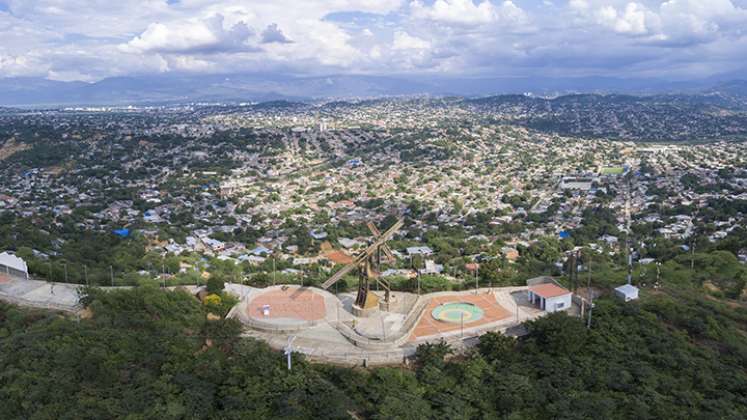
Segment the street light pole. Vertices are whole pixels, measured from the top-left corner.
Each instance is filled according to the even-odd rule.
[[[296,337],[297,336],[291,336],[293,337],[289,337],[287,345],[284,352],[287,358],[287,367],[288,371],[291,371],[292,367],[292,361],[291,357],[292,353],[292,344]]]
[[[476,267],[475,271],[474,274],[475,272],[474,278],[475,276],[475,286],[476,284],[475,292],[476,296],[478,294],[479,282],[478,278],[478,273],[479,267]]]
[[[591,258],[589,259],[588,270],[588,278],[587,285],[589,301],[589,311],[588,316],[587,329],[590,329],[591,325],[592,318],[593,304],[593,296],[591,288]]]

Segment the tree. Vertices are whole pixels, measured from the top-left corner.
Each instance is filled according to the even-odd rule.
[[[207,289],[208,293],[215,294],[219,294],[224,288],[224,278],[220,275],[211,275],[207,282]]]

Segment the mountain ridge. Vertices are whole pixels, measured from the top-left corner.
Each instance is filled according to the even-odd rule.
[[[131,76],[113,77],[90,83],[77,81],[67,82],[29,77],[0,79],[0,106],[21,106],[26,107],[88,105],[162,105],[207,102],[233,103],[284,100],[295,102],[336,99],[342,100],[419,95],[475,97],[531,93],[538,96],[559,97],[575,94],[624,94],[642,96],[668,94],[709,95],[727,102],[747,104],[747,80],[717,81],[667,82],[651,79],[619,79],[598,77],[541,79],[531,78],[453,78],[438,76],[414,78],[381,76],[341,75],[302,77],[268,74],[220,74],[210,75],[164,74],[153,76]]]

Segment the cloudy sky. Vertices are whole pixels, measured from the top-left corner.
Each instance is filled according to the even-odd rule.
[[[206,73],[251,72],[303,75],[346,74],[401,75],[450,75],[484,77],[540,76],[579,76],[656,77],[673,80],[688,79],[747,70],[747,0],[350,0],[0,0],[0,77],[40,76],[52,79],[92,81],[111,76],[180,72]]]

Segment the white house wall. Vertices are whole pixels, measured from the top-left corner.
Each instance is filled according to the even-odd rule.
[[[544,311],[549,312],[563,311],[569,309],[571,306],[572,296],[571,292],[567,294],[546,299]],[[562,303],[562,308],[557,306]]]

